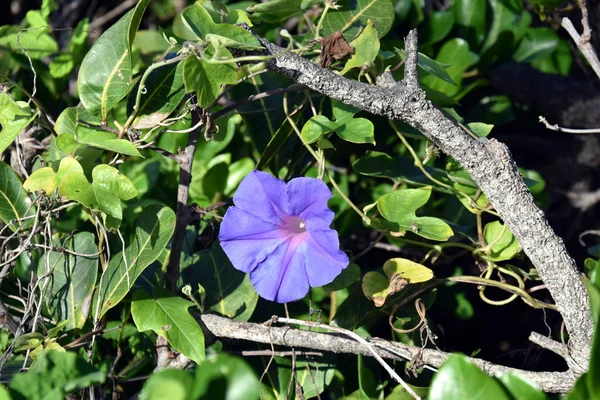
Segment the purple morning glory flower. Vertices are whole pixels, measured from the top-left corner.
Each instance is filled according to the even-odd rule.
[[[236,269],[250,274],[250,280],[261,297],[282,303],[301,299],[307,294],[309,287],[317,287],[330,283],[349,263],[347,255],[340,250],[337,232],[329,227],[335,214],[326,206],[332,194],[324,182],[313,178],[294,178],[287,184],[265,172],[252,171],[241,183],[233,199],[235,205],[228,209],[221,224],[219,238],[223,249]]]

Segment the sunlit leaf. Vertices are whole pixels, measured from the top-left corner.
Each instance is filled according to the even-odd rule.
[[[166,338],[171,346],[198,364],[205,358],[204,343],[204,336],[199,324],[189,313],[188,308],[194,304],[162,288],[156,287],[152,296],[143,290],[135,292],[131,306],[131,313],[136,326],[140,332],[152,330],[157,334]]]
[[[21,101],[15,101],[6,93],[0,93],[0,153],[3,153],[12,143],[16,139],[20,132],[30,124],[37,115],[37,109],[33,113],[28,103]]]
[[[354,68],[360,68],[364,65],[367,65],[374,61],[379,51],[380,45],[377,35],[377,32],[374,27],[372,22],[369,19],[365,28],[356,39],[353,40],[350,44],[354,49],[354,53],[346,63],[341,73],[343,75],[350,70]]]
[[[125,97],[132,87],[133,69],[133,61],[131,51],[132,44],[143,14],[150,0],[141,0],[136,7],[127,13],[116,23],[106,30],[96,41],[85,57],[80,67],[77,85],[79,97],[83,105],[91,113],[99,116],[105,121],[109,113],[121,99]]]
[[[519,243],[508,228],[499,221],[493,221],[485,225],[483,235],[487,245],[491,245],[490,259],[494,261],[502,261],[509,260],[519,253],[520,249]]]

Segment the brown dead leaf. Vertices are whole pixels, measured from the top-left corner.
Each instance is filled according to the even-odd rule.
[[[324,68],[328,68],[334,60],[339,60],[343,58],[352,52],[353,52],[353,48],[346,42],[341,33],[338,31],[325,38],[321,39],[322,50],[321,51],[321,64]]]
[[[406,279],[399,273],[394,273],[390,279],[390,283],[388,289],[388,296],[390,296],[395,293],[399,292],[409,285],[410,281]]]

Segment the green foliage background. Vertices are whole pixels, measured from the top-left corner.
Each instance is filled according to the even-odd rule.
[[[425,5],[413,0],[330,0],[199,1],[177,8],[175,2],[142,0],[92,39],[101,28],[85,17],[72,29],[51,24],[58,2],[44,0],[39,8],[26,11],[24,20],[0,27],[0,154],[0,207],[1,299],[21,322],[15,332],[5,328],[0,334],[3,387],[0,398],[59,399],[71,394],[82,398],[139,395],[139,399],[260,398],[410,399],[373,359],[346,355],[240,357],[241,350],[270,350],[270,346],[231,343],[204,336],[197,316],[209,312],[240,321],[263,322],[284,309],[258,298],[247,276],[233,268],[217,242],[218,225],[240,181],[253,169],[265,170],[284,180],[303,175],[323,179],[333,190],[334,225],[353,263],[329,286],[313,289],[306,299],[288,306],[289,317],[308,320],[318,308],[320,321],[367,336],[376,336],[432,348],[441,329],[428,317],[442,310],[456,320],[476,320],[477,301],[503,307],[522,298],[531,308],[552,310],[554,306],[524,290],[541,283],[518,244],[466,171],[409,126],[386,121],[311,92],[284,77],[266,72],[259,40],[238,24],[245,23],[257,34],[320,64],[325,56],[322,41],[336,32],[354,49],[350,54],[333,53],[330,68],[345,77],[371,83],[387,69],[401,81],[405,56],[403,38],[411,28],[419,29],[419,81],[432,101],[476,137],[494,136],[494,127],[514,123],[523,106],[489,88],[488,73],[509,62],[530,65],[538,71],[568,77],[573,73],[574,55],[553,23],[561,13],[556,4],[507,0],[458,0]],[[435,373],[418,367],[417,376],[401,373],[419,395],[432,399],[547,399],[527,378],[511,372],[496,378],[488,377],[468,357],[456,354]],[[193,157],[187,203],[193,216],[180,239],[175,233],[180,165],[186,156]],[[568,399],[600,398],[597,333],[589,371],[580,378]],[[156,344],[164,339],[172,350],[194,361],[188,369],[153,372],[157,362]],[[598,257],[585,261],[595,320],[599,312]],[[528,186],[542,208],[550,203],[541,174],[523,169]],[[24,129],[39,147],[35,154],[18,162],[14,150]],[[174,248],[181,248],[178,279],[168,274]],[[467,288],[483,283],[496,287],[489,298],[480,285],[477,299]],[[191,155],[183,151],[200,129],[203,133]],[[417,297],[427,312],[422,318],[412,305]],[[551,325],[552,336],[560,341],[560,320]],[[409,363],[395,362],[393,366],[400,374]],[[398,274],[409,287],[396,288]],[[450,350],[480,351],[447,344]]]

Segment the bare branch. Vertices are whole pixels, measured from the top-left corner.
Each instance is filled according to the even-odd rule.
[[[372,357],[372,348],[382,358],[404,361],[409,360],[416,369],[425,366],[440,367],[451,354],[442,351],[422,348],[376,338],[365,339],[372,345],[370,350],[366,345],[337,333],[330,334],[297,329],[287,326],[282,327],[268,326],[261,324],[235,321],[227,318],[209,314],[205,314],[200,317],[208,340],[216,338],[242,340],[259,343],[331,352],[341,354],[359,354]],[[508,372],[516,372],[530,379],[546,392],[559,393],[565,393],[571,388],[577,376],[571,371],[559,372],[534,372],[510,368],[472,357],[473,362],[488,374],[495,376]]]
[[[590,64],[596,74],[600,79],[600,62],[595,51],[590,42],[590,37],[588,32],[588,36],[584,36],[580,36],[573,24],[566,16],[562,20],[561,25],[569,34],[575,43],[586,59]],[[584,29],[584,35],[586,34]]]

